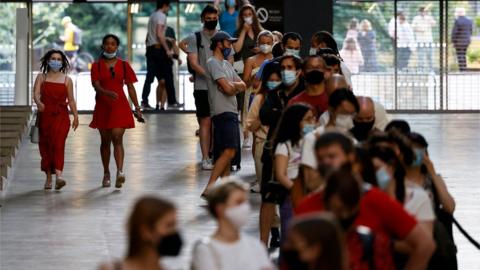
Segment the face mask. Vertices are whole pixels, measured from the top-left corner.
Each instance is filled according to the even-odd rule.
[[[215,30],[217,26],[218,22],[218,20],[213,20],[211,21],[205,21],[204,23],[204,27],[209,30]]]
[[[352,115],[344,114],[340,114],[336,116],[335,125],[336,127],[343,128],[347,130],[349,130],[353,128],[353,119]]]
[[[369,122],[360,122],[353,120],[354,127],[351,130],[351,132],[358,141],[365,141],[373,127],[375,120],[373,120]]]
[[[312,70],[305,74],[305,80],[308,84],[312,84],[314,85],[322,83],[324,79],[324,74],[322,71],[318,70]]]
[[[272,46],[267,44],[263,44],[259,46],[260,51],[264,54],[268,54],[268,53],[272,52]]]
[[[48,63],[49,68],[54,71],[56,72],[60,70],[61,69],[63,65],[62,61],[56,60],[49,60]]]
[[[420,167],[423,163],[424,159],[425,149],[423,149],[415,148],[414,151],[415,155],[415,159],[413,161],[411,165],[413,167]]]
[[[183,242],[178,232],[163,237],[157,245],[157,253],[162,256],[178,256],[180,252]]]
[[[311,47],[309,51],[309,55],[312,55],[310,56],[315,55],[317,54],[317,49],[312,47]]]
[[[117,53],[117,51],[116,51],[112,53],[108,53],[105,51],[104,50],[103,55],[104,57],[108,59],[111,59],[116,57]]]
[[[228,7],[235,7],[235,0],[227,0],[226,3]]]
[[[266,88],[267,86],[268,90],[273,90],[277,88],[282,82],[280,81],[267,81],[266,84]]]
[[[290,86],[294,84],[297,78],[296,71],[289,70],[285,70],[281,72],[282,78],[283,83],[288,86]]]
[[[290,269],[301,270],[307,270],[309,269],[308,264],[302,261],[301,260],[298,251],[294,250],[283,250],[281,254],[283,259],[287,265],[289,270]]]
[[[244,17],[244,22],[249,25],[251,25],[253,22],[253,17],[249,16],[250,17]]]
[[[383,190],[385,190],[387,187],[390,181],[390,176],[387,171],[383,166],[376,171],[376,177],[378,186]]]
[[[351,227],[355,221],[358,215],[358,213],[356,213],[351,216],[347,218],[341,218],[340,217],[339,222],[344,231],[348,231]]]
[[[235,207],[230,207],[226,209],[225,215],[228,220],[238,229],[241,229],[248,221],[251,209],[249,202],[245,202]]]
[[[315,125],[311,124],[304,124],[303,130],[301,131],[303,131],[303,135],[305,135],[309,133],[314,131],[315,129]]]
[[[223,52],[224,59],[226,59],[230,56],[232,49],[230,48],[225,48],[223,49],[222,50],[222,54]]]
[[[286,55],[290,55],[298,57],[300,57],[300,50],[290,49],[286,49],[284,54]]]

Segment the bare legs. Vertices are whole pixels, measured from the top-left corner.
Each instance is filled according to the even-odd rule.
[[[198,118],[199,126],[199,133],[200,143],[202,154],[202,159],[204,160],[209,159],[209,155],[211,140],[211,131],[212,125],[211,118],[209,117],[201,117],[203,118]]]
[[[158,84],[156,92],[157,101],[156,105],[159,105],[160,103],[160,109],[164,109],[166,103],[167,97],[165,84],[165,80],[163,79],[159,81]]]
[[[114,158],[116,163],[117,171],[122,173],[123,169],[124,157],[123,136],[125,132],[125,128],[115,128],[108,130],[99,130],[101,137],[101,145],[100,149],[102,162],[104,169],[104,181],[106,178],[110,179],[110,173],[109,166],[111,151],[111,144],[113,144],[114,150]]]
[[[276,208],[275,209],[276,205],[272,203],[263,202],[261,203],[260,214],[260,240],[266,245],[264,246],[268,246],[268,242],[271,229],[274,221]]]
[[[227,148],[229,149],[225,149],[221,155],[216,161],[213,169],[208,183],[207,186],[202,194],[203,196],[207,192],[210,187],[214,184],[219,177],[223,177],[231,175],[230,174],[230,167],[232,159],[235,157],[236,151],[236,150],[232,148]]]

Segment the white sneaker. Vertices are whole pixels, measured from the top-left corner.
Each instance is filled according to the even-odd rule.
[[[243,148],[246,149],[250,149],[252,146],[252,139],[251,141],[250,136],[248,136],[248,137],[244,139],[243,144]]]
[[[213,170],[214,166],[214,165],[211,159],[205,159],[203,160],[202,161],[202,170]]]
[[[250,191],[253,193],[260,193],[260,185],[257,183],[255,183],[252,187],[251,185]]]

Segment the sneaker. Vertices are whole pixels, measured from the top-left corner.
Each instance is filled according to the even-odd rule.
[[[178,103],[170,104],[168,105],[168,109],[177,109],[185,107],[183,106],[185,105],[180,103],[176,102]]]
[[[214,165],[211,159],[204,159],[202,162],[202,170],[213,170],[214,166]]]
[[[260,193],[260,185],[257,183],[255,183],[252,187],[251,185],[250,191],[253,193]]]
[[[118,171],[117,174],[115,186],[117,188],[121,188],[122,186],[125,182],[125,175],[122,171]]]
[[[159,105],[156,105],[155,110],[155,111],[159,111],[160,109]]]
[[[141,106],[144,110],[153,110],[153,106],[152,108],[148,103],[144,102],[143,103],[142,101]]]
[[[252,146],[252,142],[250,138],[251,137],[248,137],[244,139],[243,144],[243,148],[246,149],[250,149]]]

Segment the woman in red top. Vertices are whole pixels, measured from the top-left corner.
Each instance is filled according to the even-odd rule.
[[[71,127],[75,130],[78,126],[79,122],[75,99],[73,93],[73,84],[71,79],[65,74],[68,70],[69,66],[67,58],[63,52],[58,50],[50,50],[41,60],[41,73],[37,75],[34,87],[34,100],[38,108],[39,140],[39,147],[41,158],[41,170],[45,172],[47,177],[44,188],[47,190],[52,189],[52,174],[56,174],[55,190],[59,190],[67,183],[62,177],[62,173],[64,165],[64,155],[65,143],[70,127],[70,121],[68,107],[69,106],[75,116]]]
[[[127,85],[129,96],[135,106],[137,116],[142,117],[133,83],[137,82],[136,76],[130,65],[125,61],[117,57],[117,51],[120,43],[119,37],[109,34],[102,39],[102,56],[97,62],[93,63],[91,71],[91,80],[96,93],[96,103],[90,127],[98,129],[101,137],[101,145],[100,149],[104,172],[102,187],[111,187],[109,166],[110,158],[110,147],[112,143],[114,147],[114,156],[117,168],[116,182],[115,187],[120,189],[125,181],[125,176],[123,172],[124,151],[123,144],[123,136],[126,129],[135,127],[131,108],[123,89],[124,85]]]

